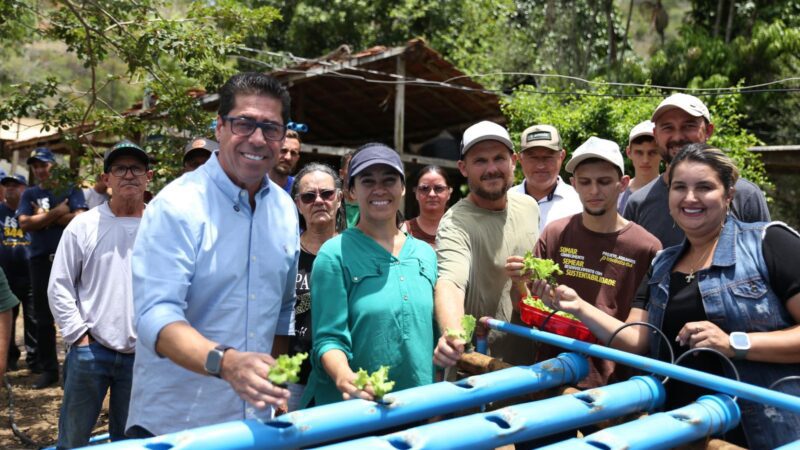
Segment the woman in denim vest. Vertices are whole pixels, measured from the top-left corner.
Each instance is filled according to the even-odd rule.
[[[670,341],[676,356],[696,347],[713,349],[732,359],[743,382],[766,387],[787,376],[800,374],[800,259],[800,235],[783,223],[742,223],[728,214],[738,174],[736,166],[722,151],[704,144],[692,144],[685,147],[674,159],[669,169],[669,209],[674,222],[686,233],[683,244],[664,249],[654,260],[649,274],[643,281],[626,322],[648,322],[660,328]],[[800,439],[800,416],[784,410],[740,399],[742,424],[724,436],[727,441],[754,449],[772,448]],[[623,324],[582,300],[568,286],[548,287],[543,281],[532,284],[532,291],[557,308],[576,315],[602,342]],[[615,348],[665,359],[666,347],[645,327],[630,327],[623,330],[612,343]],[[666,409],[676,409],[710,392],[702,388],[672,380],[667,385]],[[733,371],[717,356],[707,351],[683,360],[682,365],[713,374],[734,377]],[[800,396],[800,388],[794,380],[777,384],[774,389]]]

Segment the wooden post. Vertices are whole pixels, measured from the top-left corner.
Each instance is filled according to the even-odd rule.
[[[404,82],[400,82],[396,85],[395,108],[394,141],[395,148],[400,154],[404,154],[404,124],[405,102],[405,86]],[[399,54],[397,60],[397,75],[403,79],[404,79],[406,75],[405,54]]]
[[[396,84],[395,109],[394,138],[394,147],[401,156],[404,152],[404,128],[405,106],[405,85],[403,81]],[[401,80],[404,80],[406,73],[405,54],[401,53],[397,58],[397,74]],[[400,212],[405,214],[406,207],[406,202],[401,202],[400,207]],[[414,196],[406,196],[407,201]]]

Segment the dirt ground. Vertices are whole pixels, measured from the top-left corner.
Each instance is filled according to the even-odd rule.
[[[16,325],[17,331],[16,341],[23,354],[20,358],[18,370],[7,372],[7,379],[11,386],[11,393],[14,401],[10,403],[9,389],[5,386],[0,387],[0,449],[28,449],[46,447],[56,445],[59,411],[63,391],[60,385],[40,390],[34,390],[31,386],[36,376],[28,370],[25,361],[25,351],[22,342],[22,319],[20,315]],[[104,409],[93,433],[95,435],[107,433],[107,426],[108,422],[107,411]],[[14,434],[12,428],[12,420],[16,425],[19,431],[33,442],[27,442]],[[59,359],[63,364],[64,348],[59,337]]]

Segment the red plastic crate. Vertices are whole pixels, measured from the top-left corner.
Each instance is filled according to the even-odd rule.
[[[590,331],[587,327],[577,320],[567,318],[553,314],[542,329],[542,325],[550,314],[550,313],[528,305],[520,299],[519,304],[522,321],[529,325],[539,328],[540,330],[583,341],[590,343],[597,343],[597,339]]]

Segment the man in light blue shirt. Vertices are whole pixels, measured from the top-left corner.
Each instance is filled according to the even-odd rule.
[[[284,404],[290,394],[265,379],[274,361],[272,356],[285,352],[293,329],[294,287],[299,251],[297,212],[290,197],[266,176],[277,162],[289,116],[289,93],[274,79],[261,73],[246,73],[233,76],[221,89],[216,134],[220,147],[207,163],[169,184],[146,208],[134,249],[132,268],[138,339],[127,434],[132,437],[144,437],[227,421],[254,418],[270,419],[272,407]]]

